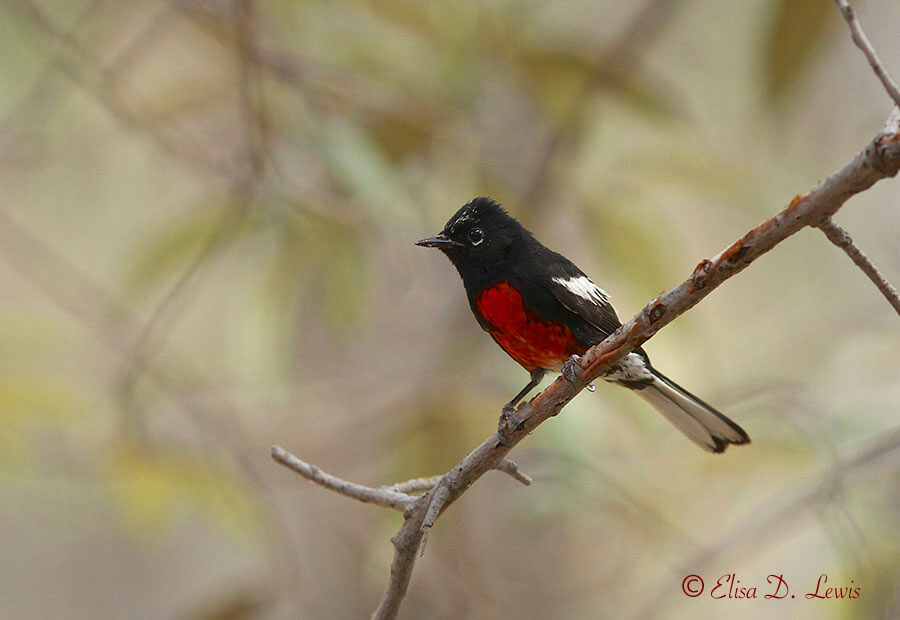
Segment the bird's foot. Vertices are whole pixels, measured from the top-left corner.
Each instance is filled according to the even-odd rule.
[[[524,428],[524,422],[518,419],[515,414],[515,408],[510,404],[506,404],[502,408],[498,423],[498,444],[509,447],[505,434],[505,430],[511,425],[519,432]]]
[[[515,414],[515,408],[510,404],[505,404],[501,411],[500,420],[500,424],[504,425],[507,423],[512,423],[515,427],[515,429],[520,431],[524,429],[524,421],[520,420]]]
[[[573,355],[563,363],[561,371],[562,376],[570,383],[576,383],[581,377],[582,369],[580,362],[581,357],[577,355]]]

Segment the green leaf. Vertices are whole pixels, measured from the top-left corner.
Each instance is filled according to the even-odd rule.
[[[768,36],[768,43],[765,53],[766,70],[770,78],[768,85],[768,95],[771,103],[779,102],[805,69],[813,53],[828,31],[829,25],[838,13],[833,3],[822,0],[781,0],[776,6],[772,26]]]

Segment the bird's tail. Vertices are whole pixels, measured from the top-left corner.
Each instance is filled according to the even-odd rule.
[[[705,450],[717,453],[722,452],[731,444],[740,445],[750,443],[750,438],[742,428],[711,406],[678,385],[654,369],[649,367],[654,379],[635,391],[669,420],[686,436]]]

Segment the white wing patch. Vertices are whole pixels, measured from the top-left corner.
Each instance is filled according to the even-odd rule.
[[[571,278],[554,277],[553,281],[561,285],[574,294],[594,303],[606,305],[611,303],[608,294],[602,289],[592,282],[587,276],[583,275]]]

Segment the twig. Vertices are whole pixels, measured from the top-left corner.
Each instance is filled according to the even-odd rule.
[[[876,52],[866,36],[854,11],[847,0],[835,0],[836,3],[849,27],[853,41],[864,53],[871,67],[896,105],[900,107],[900,90],[881,62]]]
[[[402,493],[412,493],[428,491],[436,486],[442,477],[440,474],[435,476],[417,478],[380,487],[381,488]]]
[[[533,481],[531,477],[520,471],[518,465],[514,462],[508,459],[504,459],[496,468],[497,470],[507,474],[516,480],[527,486],[532,484]]]
[[[372,503],[402,511],[406,509],[416,498],[406,494],[385,488],[374,488],[350,482],[323,471],[319,468],[304,461],[289,453],[278,445],[272,447],[271,454],[273,460],[298,473],[305,478],[319,485],[351,498],[368,503]]]
[[[422,529],[431,528],[449,499],[449,488],[444,485],[440,485],[435,488],[421,527]]]
[[[895,287],[886,280],[879,270],[855,244],[848,232],[836,224],[828,217],[817,225],[831,242],[845,251],[854,263],[863,271],[882,293],[895,310],[900,314],[900,295]]]

